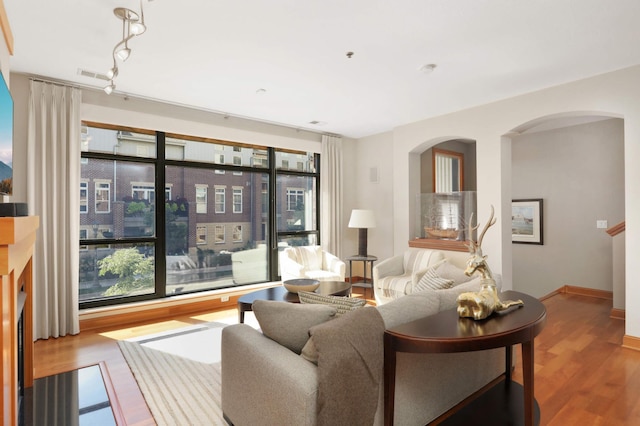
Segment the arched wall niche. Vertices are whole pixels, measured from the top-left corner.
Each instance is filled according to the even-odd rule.
[[[513,128],[504,136],[510,136],[514,134],[521,134],[577,125],[602,120],[613,118],[618,118],[623,119],[623,115],[610,112],[598,111],[573,111],[571,112],[565,112],[547,115],[530,120]]]
[[[417,235],[415,230],[418,217],[418,194],[428,192],[432,192],[431,188],[432,184],[432,175],[431,150],[436,147],[443,147],[447,150],[447,144],[454,143],[473,144],[472,149],[465,149],[464,170],[465,187],[472,187],[473,189],[464,188],[467,190],[475,190],[476,161],[475,156],[475,139],[466,136],[456,135],[448,135],[428,139],[414,147],[408,154],[408,158],[410,190],[409,194],[414,194],[409,199],[410,234],[412,240],[421,237],[421,235]],[[452,151],[462,152],[462,150],[456,149]]]

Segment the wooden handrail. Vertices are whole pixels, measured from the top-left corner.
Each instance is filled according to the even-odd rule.
[[[606,231],[609,235],[613,237],[625,231],[626,221],[624,221],[620,223],[606,230]]]

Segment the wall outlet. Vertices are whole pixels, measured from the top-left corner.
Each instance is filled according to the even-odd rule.
[[[597,220],[597,228],[600,229],[604,229],[608,228],[608,221],[606,220]]]
[[[230,296],[222,296],[221,298],[221,302],[228,302],[230,298],[228,297]]]

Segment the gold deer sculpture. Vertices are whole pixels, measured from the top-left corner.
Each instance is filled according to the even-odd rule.
[[[495,281],[492,275],[492,273],[486,260],[487,256],[483,256],[481,246],[483,237],[488,229],[497,222],[494,216],[494,208],[492,205],[490,217],[476,242],[473,241],[473,231],[478,230],[479,224],[472,228],[473,217],[472,213],[469,223],[469,242],[468,247],[471,255],[466,264],[465,274],[470,276],[478,270],[481,274],[481,290],[478,292],[467,292],[460,294],[457,298],[457,312],[460,317],[468,317],[477,320],[485,319],[494,312],[499,312],[507,309],[513,306],[521,306],[525,304],[521,300],[501,302],[499,298]]]

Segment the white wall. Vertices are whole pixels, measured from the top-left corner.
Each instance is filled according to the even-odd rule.
[[[393,239],[393,214],[394,210],[392,204],[386,201],[392,198],[393,184],[393,170],[391,158],[382,154],[389,152],[391,133],[384,133],[379,135],[361,139],[351,144],[352,148],[344,152],[344,168],[349,171],[345,175],[344,194],[344,202],[345,224],[348,224],[349,217],[352,209],[370,209],[374,211],[376,222],[376,228],[368,229],[368,252],[382,260],[393,255],[393,246],[387,242]],[[343,254],[347,256],[357,254],[358,248],[358,230],[347,228],[344,232]],[[354,275],[362,276],[362,264],[359,262],[354,265]],[[377,182],[371,182],[372,167],[377,170]],[[370,277],[370,271],[366,275]]]
[[[83,102],[81,113],[82,120],[154,130],[158,130],[180,134],[203,137],[312,152],[321,152],[321,134],[233,117],[226,118],[221,115],[185,107],[132,98],[125,99],[122,95],[107,95],[99,90],[82,89]],[[29,89],[29,78],[25,75],[14,73],[11,79],[11,90],[14,100],[14,201],[26,201],[26,160],[27,121]],[[351,142],[346,138],[345,143]]]
[[[493,270],[503,274],[506,289],[512,284],[510,220],[511,186],[511,138],[530,124],[542,118],[563,115],[607,115],[624,118],[626,248],[626,334],[640,337],[640,286],[634,284],[640,281],[640,273],[630,260],[640,256],[640,185],[635,184],[640,181],[640,111],[640,66],[625,69],[433,118],[395,128],[391,134],[386,133],[380,136],[385,142],[385,150],[378,153],[379,162],[392,158],[393,190],[390,194],[380,194],[373,203],[362,208],[371,208],[382,205],[393,205],[393,232],[384,235],[385,241],[375,243],[381,246],[371,246],[372,251],[385,252],[388,245],[393,245],[393,253],[400,253],[406,248],[412,229],[416,188],[414,183],[420,180],[419,167],[414,159],[419,153],[443,140],[463,138],[476,140],[479,221],[486,220],[488,213],[483,214],[490,204],[495,205],[498,222],[484,238],[484,253],[488,255]],[[367,141],[377,141],[376,136],[361,139],[364,144],[358,155],[363,151],[376,151],[381,144],[367,146]],[[345,198],[358,197],[358,189],[345,188]]]
[[[604,121],[512,137],[512,199],[543,198],[543,227],[544,245],[513,244],[513,289],[539,297],[548,294],[565,285],[612,291],[612,238],[602,229],[596,229],[596,219],[606,219],[610,227],[624,221],[624,148],[623,119],[610,119]]]

